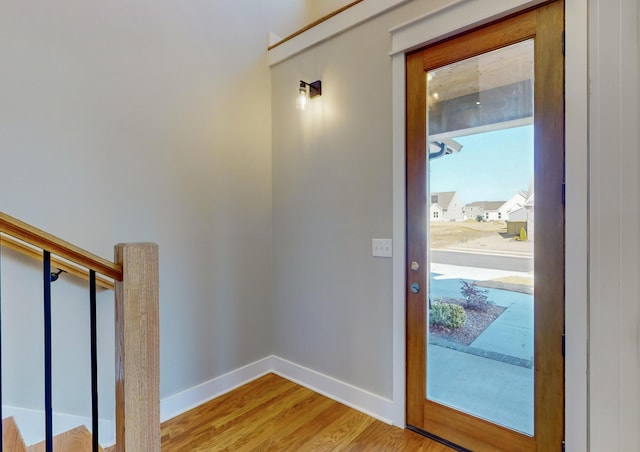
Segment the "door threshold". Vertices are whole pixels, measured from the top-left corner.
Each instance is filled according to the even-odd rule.
[[[416,427],[409,425],[405,426],[409,430],[426,437],[432,440],[442,444],[450,448],[455,451],[460,452],[472,452],[472,451],[449,441],[445,439],[438,436]]]

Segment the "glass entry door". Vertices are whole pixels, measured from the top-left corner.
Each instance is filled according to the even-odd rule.
[[[408,260],[407,264],[408,360],[408,425],[473,450],[554,450],[561,445],[563,433],[563,359],[562,355],[564,267],[563,150],[563,62],[561,46],[563,4],[558,1],[407,56],[407,182]]]
[[[533,39],[524,41],[427,72],[428,174],[428,256],[429,263],[427,341],[427,399],[529,435],[533,435],[534,355],[533,351],[534,255],[533,114],[534,48]]]

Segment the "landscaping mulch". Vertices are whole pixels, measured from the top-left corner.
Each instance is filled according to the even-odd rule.
[[[457,329],[452,329],[439,325],[429,325],[429,330],[432,335],[450,341],[465,345],[469,345],[497,318],[505,311],[505,307],[491,304],[486,311],[478,311],[465,308],[467,319],[465,326]],[[465,307],[464,300],[455,298],[442,298],[439,302],[446,303],[453,303]]]

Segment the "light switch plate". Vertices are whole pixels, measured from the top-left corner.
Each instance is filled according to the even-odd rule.
[[[372,257],[392,257],[392,239],[372,239]]]

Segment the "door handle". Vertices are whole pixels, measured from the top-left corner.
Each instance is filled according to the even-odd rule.
[[[416,294],[420,292],[420,285],[417,283],[412,283],[410,286],[410,291],[412,294]]]

